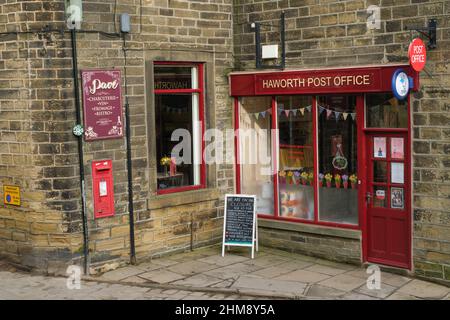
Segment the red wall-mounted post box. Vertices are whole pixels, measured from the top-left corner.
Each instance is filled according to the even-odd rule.
[[[115,212],[114,207],[113,176],[112,165],[112,160],[104,160],[102,161],[93,161],[92,164],[93,193],[94,199],[94,218],[100,218],[113,216]]]

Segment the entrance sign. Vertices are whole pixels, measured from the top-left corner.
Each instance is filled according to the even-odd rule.
[[[85,140],[88,141],[123,137],[122,99],[121,92],[121,72],[118,70],[84,70],[82,73],[83,95],[84,115],[84,126]]]
[[[5,185],[3,186],[4,198],[4,204],[18,206],[22,205],[21,204],[20,188],[17,186]]]
[[[225,246],[236,246],[251,247],[251,257],[254,258],[255,242],[256,244],[256,250],[258,250],[256,216],[256,196],[252,195],[233,195],[225,194],[224,221],[222,256],[225,254]]]
[[[418,72],[422,71],[424,69],[426,62],[426,47],[422,40],[419,38],[415,38],[410,44],[409,46],[408,53],[410,64],[414,70]]]
[[[392,90],[395,97],[399,100],[404,100],[407,96],[409,92],[410,86],[410,81],[408,75],[401,69],[397,69],[394,73],[392,77]]]

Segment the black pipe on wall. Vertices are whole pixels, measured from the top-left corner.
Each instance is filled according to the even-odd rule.
[[[85,191],[84,168],[83,145],[83,135],[77,136],[78,142],[78,149],[79,163],[80,179],[81,199],[82,205],[81,209],[83,224],[83,242],[84,264],[84,273],[87,274],[89,273],[89,244],[88,229],[86,211],[86,196]],[[74,92],[76,112],[76,116],[77,124],[82,124],[81,114],[80,95],[78,77],[77,49],[76,36],[76,32],[75,28],[71,30],[72,57],[73,67]]]

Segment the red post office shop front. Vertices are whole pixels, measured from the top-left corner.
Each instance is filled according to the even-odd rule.
[[[411,130],[410,97],[399,99],[393,94],[392,85],[394,72],[402,69],[408,76],[412,85],[410,90],[417,90],[419,83],[418,73],[407,65],[388,65],[349,68],[288,71],[240,72],[230,74],[230,93],[234,98],[235,126],[239,133],[236,139],[236,188],[238,193],[257,195],[258,220],[282,222],[291,227],[295,224],[308,226],[309,230],[318,229],[359,231],[360,261],[411,269],[411,240],[412,236],[411,197]],[[314,248],[309,251],[314,255]]]

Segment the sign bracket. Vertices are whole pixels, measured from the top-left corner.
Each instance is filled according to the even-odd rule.
[[[407,26],[406,25],[405,30],[415,31],[422,35],[426,37],[429,41],[427,46],[429,50],[436,49],[437,47],[437,20],[435,19],[430,19],[428,22],[428,26],[426,27],[414,26]]]

